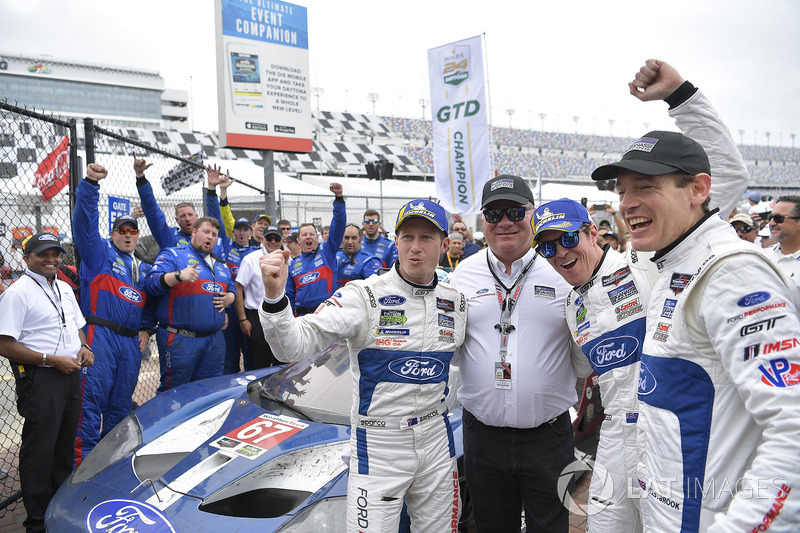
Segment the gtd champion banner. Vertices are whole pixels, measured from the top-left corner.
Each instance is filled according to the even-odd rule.
[[[429,73],[431,88],[431,99],[434,158],[434,171],[437,193],[442,205],[450,212],[462,214],[474,214],[479,212],[483,184],[491,178],[490,149],[481,36],[471,38],[428,50]]]
[[[310,89],[309,74],[307,12],[306,8],[278,0],[216,0],[217,69],[220,140],[223,146],[309,153],[312,149],[312,120],[309,96]]]

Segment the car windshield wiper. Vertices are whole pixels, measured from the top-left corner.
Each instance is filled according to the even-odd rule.
[[[295,412],[301,416],[301,418],[312,421],[316,421],[309,416],[302,410],[296,406],[289,403],[283,400],[272,393],[266,386],[266,384],[263,384],[259,392],[260,396],[277,403]]]

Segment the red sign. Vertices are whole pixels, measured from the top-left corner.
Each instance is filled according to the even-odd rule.
[[[43,201],[47,202],[51,199],[69,183],[69,141],[68,136],[65,136],[56,149],[47,156],[44,161],[40,163],[34,175],[35,180],[33,185],[41,191]]]
[[[257,418],[230,432],[225,436],[265,449],[270,449],[276,446],[293,435],[308,427],[308,424],[304,423],[292,418],[267,414],[262,414]]]

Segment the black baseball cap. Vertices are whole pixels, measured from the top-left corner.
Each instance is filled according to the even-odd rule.
[[[122,225],[127,223],[138,229],[138,222],[136,218],[128,214],[122,214],[115,219],[112,227],[112,231],[115,231],[121,227]]]
[[[51,248],[58,248],[62,253],[67,254],[63,247],[61,247],[59,238],[50,233],[44,232],[40,232],[27,239],[24,245],[23,253],[26,254],[32,253],[39,254]]]
[[[296,231],[289,236],[285,238],[286,242],[298,242],[299,233],[300,232]]]
[[[694,140],[680,133],[664,131],[651,131],[644,136],[631,143],[619,162],[604,165],[596,169],[591,176],[595,181],[615,179],[621,169],[627,170],[649,176],[657,176],[674,173],[678,171],[693,175],[704,173],[710,175],[710,164],[705,150]]]
[[[481,209],[485,208],[489,203],[500,200],[509,200],[524,205],[529,202],[534,203],[532,191],[521,177],[512,175],[501,175],[490,180],[484,184],[482,196]]]
[[[265,227],[262,234],[265,238],[268,235],[275,235],[282,238],[283,236],[282,232],[279,227],[272,225]]]
[[[233,227],[233,229],[235,229],[241,226],[245,226],[249,229],[253,228],[252,227],[251,224],[247,218],[239,218],[235,223]]]

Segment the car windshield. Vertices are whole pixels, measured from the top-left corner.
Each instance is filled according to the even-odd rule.
[[[291,363],[266,379],[259,390],[260,396],[271,403],[266,408],[279,414],[300,415],[304,418],[317,422],[340,424],[349,424],[353,395],[349,353],[346,343],[334,343],[321,353],[302,361]],[[452,367],[450,377],[449,394],[446,401],[448,408],[452,410],[459,405],[456,399],[456,392],[460,383],[460,375],[456,367]]]

